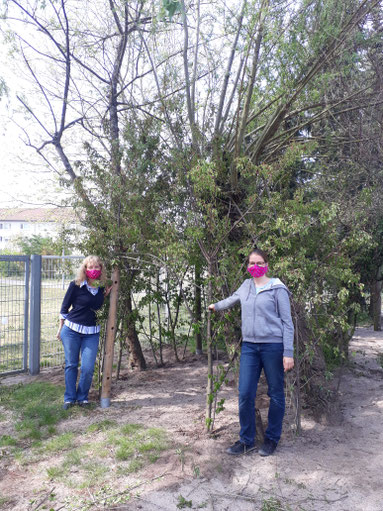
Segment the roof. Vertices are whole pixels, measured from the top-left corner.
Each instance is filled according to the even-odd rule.
[[[58,207],[56,208],[0,208],[0,221],[13,221],[36,222],[60,222],[69,221],[76,222],[76,218],[73,208]]]

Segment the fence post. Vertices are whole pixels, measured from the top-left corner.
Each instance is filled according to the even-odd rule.
[[[41,255],[31,255],[31,282],[30,305],[30,337],[29,360],[29,368],[30,374],[34,375],[40,373],[40,347],[41,325],[41,279],[42,259]]]
[[[30,282],[29,284],[30,270],[30,257],[28,256],[24,263],[25,273],[24,286],[24,321],[23,354],[23,370],[26,371],[28,367],[28,350],[29,328],[29,288]]]

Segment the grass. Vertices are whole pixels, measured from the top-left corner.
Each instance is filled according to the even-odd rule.
[[[186,499],[181,495],[179,495],[178,498],[177,508],[179,509],[192,508],[193,505],[192,500],[188,500]]]
[[[285,511],[285,508],[280,501],[280,500],[273,497],[269,497],[271,498],[265,499],[263,500],[262,504],[261,511]]]
[[[1,506],[11,503],[13,499],[8,497],[4,497],[0,496],[0,506]]]
[[[33,441],[37,441],[54,435],[56,431],[55,427],[59,421],[68,416],[68,412],[61,409],[62,405],[63,387],[47,383],[36,382],[26,385],[17,385],[4,387],[0,388],[0,404],[15,413],[15,429],[20,440]]]
[[[164,451],[174,448],[168,439],[166,431],[160,428],[148,427],[142,424],[127,424],[119,425],[116,421],[107,419],[97,420],[97,414],[92,414],[79,408],[73,408],[68,411],[62,410],[63,387],[45,382],[0,386],[0,405],[6,410],[7,426],[12,423],[13,428],[0,436],[0,446],[5,448],[2,455],[11,458],[24,466],[32,466],[44,460],[54,460],[46,470],[46,477],[52,481],[58,481],[66,487],[79,489],[101,487],[106,484],[111,484],[128,475],[137,473],[148,465],[156,462]],[[73,429],[71,419],[83,415],[96,421],[80,430],[77,424]],[[66,432],[56,433],[56,429]]]
[[[55,453],[64,451],[69,449],[73,447],[74,443],[74,433],[69,432],[54,437],[48,441],[43,444],[44,452],[51,453]]]
[[[140,424],[126,424],[122,426],[118,426],[115,421],[102,420],[89,426],[80,439],[87,442],[79,447],[69,451],[59,465],[52,466],[47,469],[47,476],[53,480],[61,480],[67,487],[88,488],[102,484],[111,477],[121,477],[137,472],[150,463],[154,463],[159,457],[161,452],[169,448],[169,443],[165,431],[158,428],[147,428]],[[56,448],[66,449],[72,446],[73,435],[66,433],[48,442],[43,445],[52,445],[52,449]],[[111,456],[114,458],[113,462],[108,462],[104,459]],[[120,462],[116,468],[110,469],[111,464],[115,468],[115,461]],[[73,477],[72,468],[76,468],[76,478]],[[97,432],[97,440],[93,439]]]
[[[9,465],[19,463],[37,475],[41,470],[41,485],[53,487],[59,484],[61,488],[67,488],[68,496],[65,500],[65,509],[71,510],[80,509],[84,511],[94,509],[95,504],[107,509],[120,504],[126,504],[131,498],[130,482],[140,480],[140,472],[163,456],[165,451],[170,451],[174,454],[176,447],[171,442],[165,430],[140,424],[120,424],[115,420],[104,419],[105,415],[83,410],[77,407],[67,411],[61,410],[63,389],[59,386],[43,382],[35,382],[26,385],[0,386],[0,405],[5,412],[6,420],[2,425],[7,427],[0,436],[0,445],[3,458],[8,458]],[[53,509],[51,502],[46,502],[47,509]],[[79,417],[83,418],[81,427],[78,421]],[[8,500],[4,500],[4,505],[9,505]],[[93,420],[90,425],[88,419]]]
[[[91,424],[87,429],[87,432],[91,433],[100,432],[100,431],[104,432],[111,428],[116,426],[117,425],[116,421],[106,420],[105,420]]]
[[[144,426],[139,424],[128,424],[119,429],[117,427],[109,432],[108,441],[111,446],[115,447],[115,457],[117,461],[126,461],[130,460],[128,471],[133,472],[138,470],[143,460],[153,463],[158,459],[159,453],[168,448],[168,443],[165,431],[158,428],[144,428]],[[141,456],[140,464],[135,460]]]
[[[379,353],[377,357],[377,361],[379,365],[383,368],[383,353]]]
[[[79,486],[79,488],[86,488],[91,487],[103,480],[105,475],[109,471],[108,467],[95,461],[91,461],[86,463],[82,465],[82,470],[84,474],[84,478],[82,482]]]
[[[63,466],[59,466],[57,467],[50,467],[46,469],[49,479],[61,479],[65,475],[67,474],[67,470]]]
[[[17,441],[14,437],[7,435],[1,435],[0,438],[0,447],[12,446],[16,446],[17,445]]]
[[[89,499],[79,496],[73,497],[66,499],[66,505],[65,509],[75,511],[81,509],[81,511],[88,511],[92,510],[96,507],[101,509],[125,509],[125,507],[122,508],[121,505],[125,504],[131,500],[131,496],[129,492],[121,492],[108,485],[103,485],[96,491],[92,492],[91,499]]]

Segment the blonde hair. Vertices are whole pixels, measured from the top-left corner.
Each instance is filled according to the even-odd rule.
[[[101,275],[99,279],[101,285],[105,284],[106,280],[106,272],[105,267],[102,261],[98,256],[94,255],[88,255],[83,261],[80,267],[78,268],[75,281],[75,284],[79,286],[84,280],[87,280],[86,272],[87,266],[91,261],[97,264],[101,267]]]

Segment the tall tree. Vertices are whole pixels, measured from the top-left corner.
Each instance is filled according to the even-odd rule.
[[[34,3],[8,0],[8,22],[18,35],[21,55],[46,106],[44,112],[20,96],[20,100],[43,134],[40,142],[28,140],[53,168],[58,168],[49,158],[49,149],[54,148],[67,178],[80,198],[88,220],[106,234],[107,246],[117,277],[123,266],[123,252],[128,249],[133,252],[140,240],[149,242],[155,235],[147,216],[148,229],[144,229],[130,209],[136,192],[145,197],[147,189],[134,186],[126,171],[135,164],[121,135],[135,130],[133,124],[154,120],[163,158],[152,173],[142,175],[151,182],[161,182],[161,191],[154,209],[160,220],[155,229],[161,238],[161,221],[173,224],[172,234],[179,244],[186,243],[195,260],[203,261],[207,276],[208,299],[231,291],[240,278],[239,261],[251,244],[261,243],[293,265],[297,249],[300,255],[298,277],[289,283],[298,290],[309,290],[314,260],[316,265],[335,255],[340,256],[331,283],[331,295],[350,292],[344,286],[346,279],[353,286],[347,254],[336,250],[336,206],[329,201],[305,203],[313,198],[301,191],[309,181],[311,159],[316,157],[313,143],[320,145],[319,127],[329,126],[347,111],[365,112],[374,106],[380,93],[373,82],[363,83],[360,77],[345,88],[341,77],[347,70],[347,56],[353,56],[356,39],[369,16],[379,4],[379,0],[302,0],[298,2],[258,0],[237,2],[229,7],[224,0],[210,4],[182,0],[172,2],[100,0],[84,6],[70,0],[50,1],[37,8]],[[295,215],[307,231],[313,222],[317,227],[316,244],[306,238],[307,248],[289,240],[282,251],[279,238],[297,236]],[[213,383],[212,344],[213,330],[209,317],[206,322],[209,350],[207,418],[211,426]],[[317,281],[315,297],[326,294],[330,281]],[[339,325],[345,309],[343,299],[339,308],[329,304]],[[322,225],[327,225],[331,236],[321,249]],[[82,145],[74,146],[70,133],[86,144],[87,152],[82,152]],[[89,171],[96,157],[99,161],[97,179]],[[35,43],[26,39],[33,28],[40,34]],[[289,277],[288,266],[280,263],[281,276]],[[331,331],[331,325],[317,324],[318,331]],[[157,244],[166,253],[166,237]],[[227,333],[234,337],[236,333],[227,321]],[[71,156],[72,147],[79,147],[79,155]],[[300,292],[302,310],[305,310],[305,296]],[[140,205],[150,215],[144,200]],[[136,235],[125,235],[130,227]],[[18,26],[29,27],[27,33]]]

